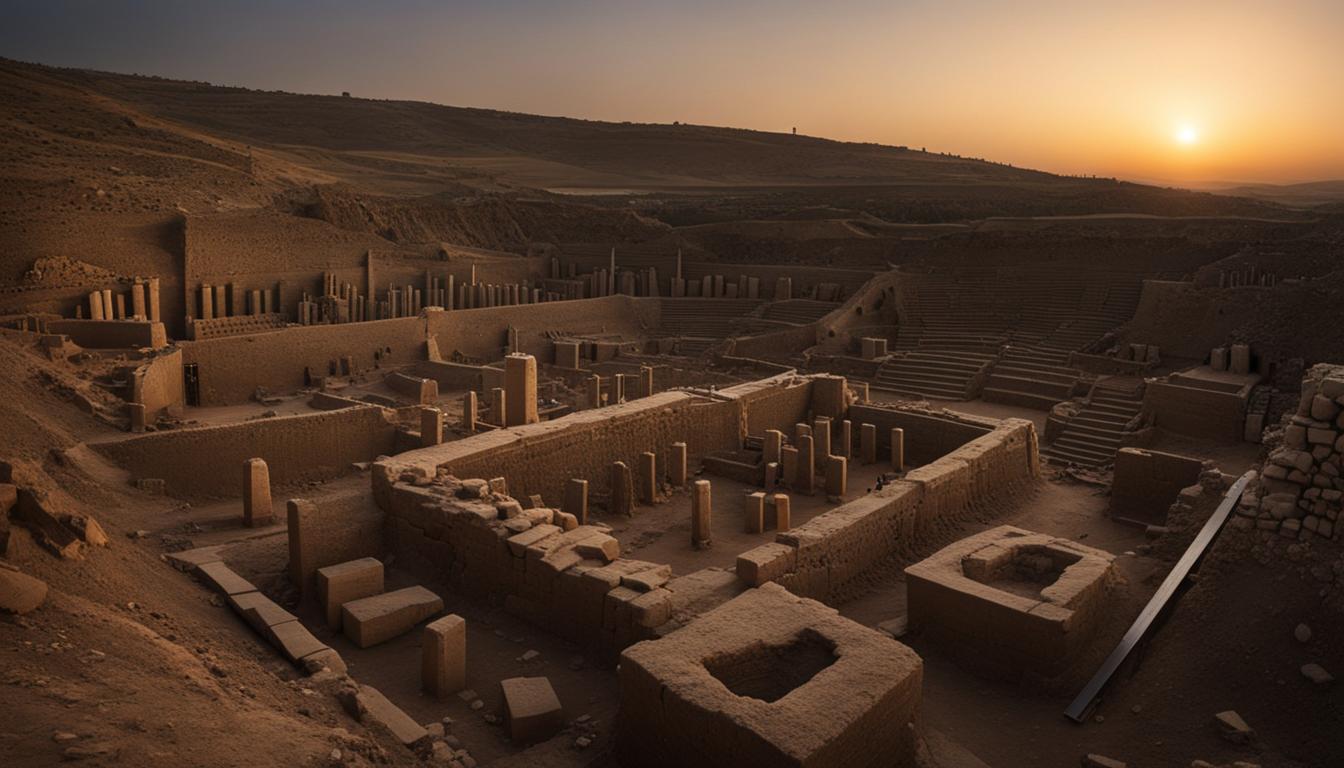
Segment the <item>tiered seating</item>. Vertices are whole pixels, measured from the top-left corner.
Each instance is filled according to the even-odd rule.
[[[958,270],[943,270],[905,275],[914,286],[902,308],[895,350],[898,357],[919,353],[913,360],[894,359],[879,371],[875,386],[941,397],[957,392],[956,399],[976,396],[974,356],[988,356],[992,368],[982,391],[985,399],[1044,409],[1069,397],[1083,379],[1083,373],[1067,366],[1068,352],[1085,347],[1133,316],[1142,285],[1138,273],[1067,270],[1056,264],[1029,264]]]
[[[762,317],[766,320],[779,321],[795,325],[804,325],[816,322],[839,306],[836,302],[819,301],[810,299],[794,299],[772,302],[765,306]]]
[[[763,303],[757,300],[729,299],[678,298],[665,300],[661,304],[662,330],[666,335],[721,340],[737,334],[738,323]]]
[[[1060,435],[1054,442],[1041,450],[1042,456],[1053,462],[1078,464],[1084,466],[1098,466],[1112,462],[1121,443],[1124,427],[1139,413],[1142,403],[1142,382],[1128,378],[1114,377],[1097,383],[1084,408],[1069,421]]]

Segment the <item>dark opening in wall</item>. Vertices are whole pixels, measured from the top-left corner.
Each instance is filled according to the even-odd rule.
[[[707,658],[703,662],[706,669],[734,694],[758,699],[767,702],[774,702],[811,680],[815,675],[835,662],[834,643],[811,630],[804,630],[786,645],[770,645],[758,642],[740,649]]]

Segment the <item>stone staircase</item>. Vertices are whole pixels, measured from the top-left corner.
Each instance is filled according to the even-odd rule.
[[[763,319],[795,325],[804,325],[816,322],[840,306],[838,302],[830,302],[807,299],[790,299],[792,300],[777,301],[766,304],[761,315]]]
[[[1042,410],[1049,410],[1057,403],[1071,398],[1085,379],[1084,373],[1067,365],[1068,351],[1044,343],[1032,344],[1014,342],[1006,346],[991,370],[982,393],[983,400],[1004,403]]]
[[[1121,445],[1125,426],[1140,412],[1142,405],[1142,381],[1121,377],[1112,377],[1096,383],[1084,407],[1069,420],[1056,440],[1041,450],[1042,457],[1054,463],[1094,467],[1113,462],[1115,454]]]
[[[986,349],[931,348],[923,349],[916,348],[892,355],[879,369],[871,384],[876,389],[935,399],[952,400],[966,400],[976,396],[975,380],[994,360],[993,351]]]

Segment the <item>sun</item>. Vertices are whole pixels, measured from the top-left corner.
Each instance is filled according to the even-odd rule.
[[[1193,124],[1182,124],[1177,127],[1175,134],[1175,140],[1182,145],[1189,146],[1198,143],[1200,137],[1198,129]]]

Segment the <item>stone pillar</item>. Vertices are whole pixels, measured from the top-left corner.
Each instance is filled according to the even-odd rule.
[[[860,462],[865,465],[876,463],[876,425],[864,423],[860,427]]]
[[[477,409],[477,394],[473,391],[467,391],[463,397],[463,404],[462,425],[463,429],[469,433],[473,433],[476,429]]]
[[[847,405],[847,383],[845,377],[830,375],[821,375],[812,378],[812,389],[811,404],[813,413],[818,417],[841,418],[845,415]]]
[[[586,525],[588,514],[588,481],[584,479],[572,478],[566,484],[562,510],[567,513],[574,516],[578,521],[578,525]]]
[[[790,497],[785,494],[779,493],[774,495],[775,519],[775,528],[777,532],[784,532],[790,530],[791,526],[790,515]]]
[[[801,437],[805,436],[809,436],[813,433],[809,425],[800,422],[795,425],[794,443],[796,444]]]
[[[765,465],[765,475],[763,485],[766,491],[773,491],[777,486],[779,481],[780,467],[780,462],[767,462]]]
[[[831,456],[827,458],[826,471],[826,495],[831,502],[840,502],[847,493],[847,480],[848,462],[846,458],[839,456]]]
[[[816,454],[816,468],[824,469],[827,459],[831,454],[831,419],[824,417],[818,417],[814,420],[813,437]]]
[[[618,373],[614,375],[612,390],[610,401],[613,404],[618,404],[625,401],[626,397],[625,390],[625,383],[626,375]]]
[[[655,503],[657,494],[656,455],[652,452],[642,452],[638,463],[640,500],[643,504],[650,505]]]
[[[147,288],[148,318],[150,322],[160,322],[161,318],[160,311],[160,281],[158,277],[152,277],[148,279]]]
[[[505,390],[501,388],[493,388],[491,391],[491,421],[498,426],[506,426],[506,401],[507,399]]]
[[[1231,373],[1243,375],[1250,373],[1250,353],[1249,346],[1245,344],[1234,344],[1230,346],[1229,361],[1229,369]]]
[[[850,420],[846,419],[841,421],[838,450],[833,450],[834,454],[848,459],[852,457],[852,424]]]
[[[780,461],[781,451],[783,440],[783,434],[778,430],[766,430],[763,442],[763,460],[766,464]]]
[[[466,621],[456,614],[448,614],[427,625],[424,630],[422,646],[422,687],[431,695],[442,698],[462,690],[466,685]]]
[[[301,595],[313,594],[314,584],[310,583],[317,569],[317,542],[318,508],[313,502],[302,499],[289,499],[287,503],[287,530],[289,555],[288,576]]]
[[[787,277],[777,277],[773,300],[778,301],[787,300],[792,298],[791,278]]]
[[[654,394],[653,368],[649,366],[642,366],[640,370],[640,378],[641,384],[640,393],[642,397],[647,397]]]
[[[554,343],[555,357],[555,364],[559,367],[570,369],[578,369],[580,357],[578,342],[568,341],[558,341]]]
[[[586,402],[588,408],[596,408],[601,407],[601,377],[595,374],[587,380]]]
[[[798,439],[798,459],[797,474],[792,487],[797,491],[809,495],[814,494],[815,472],[815,450],[812,436],[806,435]]]
[[[125,296],[121,293],[114,294],[114,315],[115,319],[120,320],[126,319],[126,311]]]
[[[132,286],[131,290],[132,302],[132,315],[137,318],[147,318],[145,295],[145,287],[144,283],[137,280]]]
[[[869,401],[869,384],[866,382],[860,382],[851,385],[851,389],[854,393],[857,399],[857,404],[867,404]]]
[[[146,415],[146,409],[144,403],[127,403],[129,419],[129,428],[132,433],[143,433],[145,429]]]
[[[262,458],[252,458],[244,461],[244,500],[243,518],[245,526],[252,527],[267,525],[273,523],[273,515],[268,466]]]
[[[228,308],[226,302],[225,287],[223,284],[214,286],[214,309],[216,318],[221,318],[229,316]]]
[[[900,472],[904,471],[904,453],[903,428],[893,428],[891,431],[891,461],[893,470]]]
[[[675,487],[685,487],[688,476],[688,465],[687,460],[688,454],[686,442],[676,442],[671,445],[671,455],[668,465],[669,483]]]
[[[443,442],[443,413],[438,408],[430,407],[422,407],[420,411],[421,446],[426,447],[437,445]]]
[[[764,524],[765,492],[754,492],[744,497],[744,514],[745,532],[750,533],[760,533],[764,531]]]
[[[114,319],[113,301],[111,289],[103,289],[101,292],[103,319],[108,320]]]
[[[94,291],[89,295],[90,315],[90,320],[104,320],[103,307],[101,291]]]
[[[618,461],[611,464],[610,481],[611,486],[609,511],[613,514],[629,516],[633,515],[633,483],[632,474],[628,466],[623,462]]]
[[[694,548],[699,549],[705,548],[711,545],[711,515],[712,505],[710,480],[699,480],[694,483],[692,500],[691,525],[691,543]]]
[[[261,289],[254,289],[250,291],[249,308],[249,314],[253,316],[262,314]]]
[[[213,319],[214,315],[213,306],[213,290],[211,286],[207,284],[203,284],[200,289],[201,319],[206,320]]]
[[[539,422],[537,399],[537,371],[536,360],[532,355],[515,353],[505,357],[505,380],[507,392],[507,426],[513,426]]]
[[[784,484],[790,486],[794,484],[797,474],[797,470],[799,462],[799,453],[797,448],[792,446],[788,446],[781,449],[781,479]]]

